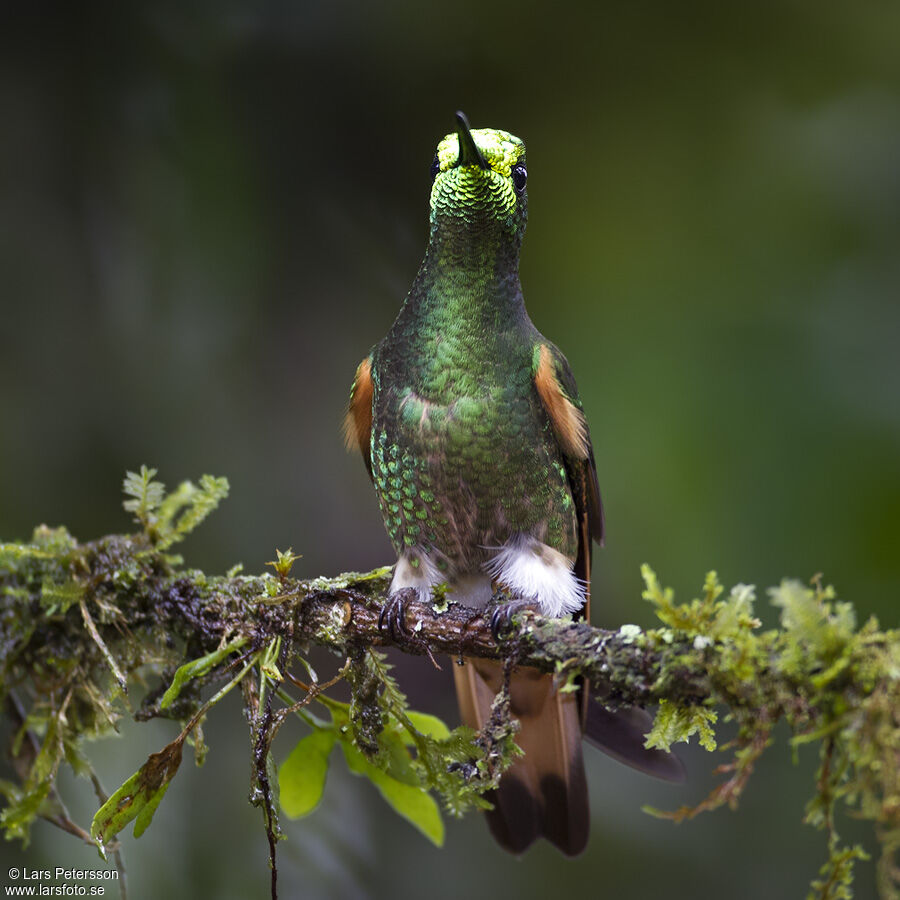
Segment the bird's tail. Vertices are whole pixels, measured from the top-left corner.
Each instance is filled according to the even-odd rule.
[[[487,813],[490,830],[502,847],[515,854],[523,853],[538,837],[545,837],[569,857],[581,853],[587,844],[589,829],[589,804],[582,754],[581,708],[576,692],[561,694],[554,689],[553,676],[523,666],[513,673],[510,683],[511,712],[521,722],[516,741],[524,753],[502,777],[498,788],[486,797],[495,807]],[[464,666],[454,666],[454,675],[462,719],[470,728],[481,729],[489,718],[492,701],[502,685],[502,664],[488,660],[466,658]]]

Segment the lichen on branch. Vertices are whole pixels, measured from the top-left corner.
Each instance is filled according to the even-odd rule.
[[[873,619],[858,628],[852,607],[817,579],[808,585],[788,580],[768,592],[780,614],[781,627],[763,631],[754,611],[755,590],[740,583],[727,593],[710,572],[698,598],[680,605],[645,566],[645,596],[662,624],[646,631],[629,624],[611,631],[522,611],[496,640],[488,617],[447,602],[438,589],[431,604],[408,597],[399,627],[386,631],[380,624],[390,578],[389,568],[304,581],[290,577],[294,553],[277,551],[273,574],[212,576],[189,568],[170,549],[204,519],[227,493],[227,481],[204,475],[198,486],[186,482],[168,494],[147,467],[125,479],[126,504],[140,531],[81,543],[63,529],[37,528],[29,542],[0,544],[0,695],[14,735],[9,749],[15,779],[0,782],[6,801],[0,820],[7,837],[27,838],[34,819],[41,817],[103,848],[116,849],[116,835],[133,820],[136,837],[146,828],[177,773],[185,742],[203,760],[202,722],[225,692],[240,685],[253,748],[252,800],[261,807],[273,857],[281,830],[274,783],[280,780],[281,812],[290,817],[311,813],[321,796],[331,752],[339,745],[351,771],[368,779],[394,809],[435,844],[444,840],[440,808],[454,815],[485,806],[484,796],[516,755],[515,725],[501,696],[483,733],[448,728],[434,717],[411,709],[379,648],[390,642],[414,654],[492,657],[554,673],[561,688],[587,677],[595,700],[609,706],[658,706],[648,745],[665,749],[696,734],[704,748],[715,749],[718,721],[733,720],[737,732],[718,787],[694,806],[661,815],[680,820],[725,804],[735,807],[779,720],[787,721],[793,745],[818,742],[822,758],[805,820],[827,834],[827,856],[811,895],[830,900],[850,896],[854,862],[866,854],[841,842],[834,821],[839,805],[873,822],[881,848],[878,884],[884,900],[899,896],[895,856],[900,843],[900,632],[881,630]],[[183,726],[174,741],[149,757],[108,801],[86,754],[88,741],[108,735],[122,715],[173,718]],[[62,764],[92,778],[102,802],[89,832],[70,820],[55,785]],[[278,771],[273,761],[272,741],[288,716],[301,718],[309,730]],[[327,647],[338,657],[322,681],[306,659],[311,643]],[[127,690],[138,670],[156,684],[135,710]],[[328,691],[340,679],[350,686],[351,702],[338,702]]]

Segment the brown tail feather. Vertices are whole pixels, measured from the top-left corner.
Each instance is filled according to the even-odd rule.
[[[487,815],[492,834],[505,849],[517,854],[524,852],[538,837],[544,836],[567,855],[576,855],[585,849],[589,831],[589,804],[582,756],[581,709],[575,694],[560,694],[553,689],[553,677],[528,668],[520,668],[513,674],[510,685],[511,709],[522,727],[515,739],[525,753],[504,775],[497,790],[487,797],[495,806]],[[462,719],[469,727],[481,728],[489,717],[491,704],[502,683],[501,663],[485,660],[467,659],[465,666],[454,666],[454,674]]]

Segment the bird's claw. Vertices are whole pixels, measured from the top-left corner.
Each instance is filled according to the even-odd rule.
[[[405,623],[407,607],[410,597],[406,591],[399,591],[391,596],[383,607],[379,616],[378,625],[380,632],[387,632],[394,643],[399,643],[410,638],[411,634]]]
[[[509,630],[513,624],[512,619],[515,614],[534,607],[530,601],[522,600],[515,600],[510,602],[501,604],[496,607],[491,614],[490,621],[490,627],[492,636],[495,642],[499,641],[501,636],[502,632]]]

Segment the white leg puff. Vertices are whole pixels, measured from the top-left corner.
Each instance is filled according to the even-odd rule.
[[[396,565],[390,588],[390,595],[394,594],[405,588],[412,588],[416,590],[420,602],[431,602],[431,588],[448,580],[441,572],[433,561],[424,553],[413,551],[406,551],[400,557]]]
[[[563,554],[529,535],[517,534],[505,543],[485,567],[492,578],[523,598],[536,601],[542,614],[554,618],[573,613],[581,609],[585,601],[585,587],[573,573],[573,562]]]

